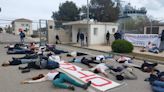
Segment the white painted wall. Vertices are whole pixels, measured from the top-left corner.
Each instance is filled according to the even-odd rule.
[[[162,32],[163,29],[164,31],[164,26],[160,26],[159,29],[159,34],[163,33]]]
[[[88,37],[89,37],[88,39],[90,43],[88,44],[92,45],[97,44],[102,44],[106,43],[106,37],[105,39],[107,31],[109,31],[112,37],[112,33],[113,34],[118,30],[118,26],[116,25],[112,25],[98,24],[90,24],[89,29],[90,27],[89,31],[91,32],[88,32]],[[79,30],[80,29],[78,28],[83,29],[85,30],[80,30],[80,31],[84,33],[84,37],[87,31],[87,25],[83,24],[83,25],[78,24],[80,25],[73,25],[72,28],[72,42],[75,43],[77,42],[77,34]],[[94,28],[98,28],[97,33],[97,35],[94,35]],[[114,27],[115,31],[113,32],[112,30]],[[85,38],[84,41],[85,43]],[[79,42],[80,44],[80,41]]]
[[[113,26],[115,25],[110,26],[112,25],[97,25],[95,24],[90,26],[91,34],[90,33],[91,37],[91,41],[90,44],[102,44],[106,43],[106,32],[107,34],[108,30],[111,35],[113,34],[118,30],[118,26],[117,25]],[[94,28],[98,28],[97,35],[94,35]],[[115,30],[115,32],[112,31],[113,27]]]
[[[72,28],[72,42],[75,43],[77,42],[77,34],[79,30],[79,29],[83,29],[79,31],[83,32],[85,34],[87,31],[87,25],[73,25]],[[86,29],[86,30],[85,31],[85,29]],[[84,38],[84,40],[85,40],[85,39]],[[80,44],[80,41],[79,42]]]

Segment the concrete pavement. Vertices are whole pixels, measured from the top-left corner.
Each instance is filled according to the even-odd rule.
[[[47,81],[47,82],[31,84],[22,85],[19,83],[23,80],[32,76],[34,76],[41,73],[46,73],[50,70],[34,70],[29,73],[22,74],[18,69],[18,66],[1,67],[0,65],[0,92],[72,92],[72,91],[56,88],[52,85],[52,83]],[[138,77],[138,79],[136,80],[126,80],[124,81],[127,85],[122,86],[108,91],[109,92],[152,92],[151,87],[148,82],[142,81],[150,75],[148,73],[144,73],[139,70],[135,69],[135,72]],[[57,48],[59,48],[63,50],[74,51],[78,51],[86,53],[92,55],[94,55],[107,54],[102,52],[89,50],[87,49],[71,47],[63,45],[57,45]],[[4,48],[5,44],[0,44],[0,57],[1,59],[0,64],[2,64],[4,62],[12,59],[12,57],[19,57],[23,55],[7,55],[6,53],[6,49]],[[109,79],[121,83],[123,83],[116,80],[115,77],[110,74],[109,75]],[[115,62],[111,61],[108,61],[108,63],[115,66],[119,66],[119,64]],[[87,69],[89,68],[84,65],[76,63],[73,63],[85,69]],[[82,88],[75,88],[77,89],[73,92],[85,92],[87,91],[80,89]],[[160,63],[157,68],[163,71],[164,71],[164,65],[160,65]],[[142,64],[142,61],[138,60],[135,60],[134,63],[140,65]],[[62,59],[66,60],[66,62],[69,58],[64,55],[62,55]],[[94,48],[98,48],[100,47],[96,47]],[[21,65],[19,66],[23,66],[25,65]],[[102,76],[104,75],[99,74]],[[12,40],[11,38],[10,40]],[[107,72],[109,72],[108,70]]]
[[[0,33],[0,42],[3,43],[16,43],[20,42],[20,40],[19,35],[15,35],[6,33],[1,32],[3,33]],[[39,42],[39,39],[37,38],[33,39],[30,37],[25,37],[25,42]]]

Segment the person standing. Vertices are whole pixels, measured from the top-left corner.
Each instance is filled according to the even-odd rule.
[[[110,38],[110,34],[109,31],[106,33],[106,37],[107,45],[110,45],[110,40],[109,42]]]
[[[61,42],[58,35],[56,35],[56,44],[60,43],[61,45]]]
[[[78,31],[77,36],[77,44],[79,42],[80,32],[81,31]]]
[[[24,43],[25,33],[22,31],[21,30],[19,34],[21,43]]]
[[[85,34],[81,33],[80,34],[81,45],[83,48],[84,44],[84,35]]]
[[[121,39],[121,34],[117,31],[114,35],[115,40]]]
[[[86,45],[88,48],[88,33],[86,31]]]
[[[161,34],[161,35],[160,39],[161,37],[161,42],[159,48],[160,51],[164,51],[164,29]]]

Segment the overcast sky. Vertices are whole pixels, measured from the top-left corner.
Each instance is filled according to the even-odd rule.
[[[10,19],[23,18],[27,18],[32,20],[47,19],[51,19],[52,11],[57,11],[60,3],[62,3],[68,0],[1,0],[0,1],[0,6],[2,9],[2,11],[0,13],[0,19]],[[164,19],[164,0],[122,0],[127,2],[126,3],[130,2],[133,6],[136,6],[136,8],[145,7],[146,7],[148,11],[147,14],[159,19]],[[74,1],[79,8],[81,5],[86,5],[87,1],[88,0],[69,0],[68,1]],[[1,22],[3,21],[1,20],[0,20]],[[123,3],[125,3],[124,1]]]

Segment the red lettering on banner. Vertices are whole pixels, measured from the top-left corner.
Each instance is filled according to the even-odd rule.
[[[65,69],[72,70],[72,71],[76,71],[77,70],[75,66],[71,66],[67,68],[63,68]]]
[[[53,70],[49,72],[52,73],[58,72],[59,71]]]
[[[73,64],[66,62],[62,62],[64,63],[60,63],[60,65],[71,65]]]
[[[106,81],[106,83],[99,84],[95,83],[92,81],[92,85],[100,87],[110,84],[112,84],[112,81],[110,81],[102,77],[93,77],[85,80],[87,81],[87,82],[92,80],[93,79],[101,79],[102,81]]]
[[[79,71],[77,72],[83,75],[83,76],[79,78],[84,78],[92,76],[95,76],[95,74],[88,75],[83,73]]]

